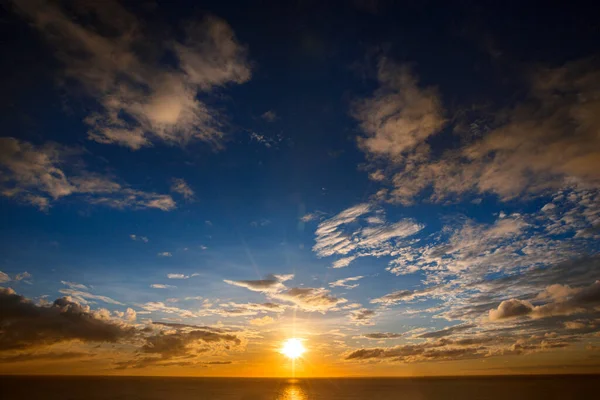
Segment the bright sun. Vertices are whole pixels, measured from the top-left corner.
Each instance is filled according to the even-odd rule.
[[[281,353],[287,357],[293,360],[301,356],[306,350],[303,345],[301,340],[296,338],[290,338],[285,341],[281,350]]]

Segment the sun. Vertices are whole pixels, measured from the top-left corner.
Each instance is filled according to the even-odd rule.
[[[303,345],[301,340],[296,338],[291,338],[286,340],[283,344],[283,346],[280,351],[283,354],[287,357],[293,360],[301,356],[306,350]]]

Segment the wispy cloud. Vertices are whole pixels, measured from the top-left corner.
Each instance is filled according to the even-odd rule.
[[[184,197],[185,200],[190,201],[195,198],[195,193],[184,179],[177,178],[172,179],[171,192],[177,193]]]
[[[154,208],[167,211],[176,208],[176,203],[170,196],[151,192],[145,192],[117,182],[109,177],[91,173],[74,164],[66,161],[79,157],[79,150],[49,142],[39,146],[13,138],[0,138],[0,167],[5,174],[0,184],[0,193],[4,196],[32,205],[42,210],[48,210],[52,202],[67,196],[77,196],[88,203],[97,204],[119,209],[141,209]]]
[[[148,244],[149,240],[147,237],[143,236],[139,236],[135,234],[130,234],[130,238],[135,241],[141,241]]]
[[[172,253],[170,252],[160,252],[156,254],[158,255],[156,256],[163,257],[172,257]]]
[[[271,110],[269,110],[264,113],[261,116],[262,119],[268,122],[273,122],[278,119],[278,117],[275,111]]]
[[[160,289],[172,289],[176,288],[176,286],[164,284],[151,284],[150,286],[151,288]]]
[[[351,282],[355,282],[365,277],[363,276],[353,276],[355,277],[350,277],[342,279],[337,280],[330,283],[329,284],[330,287],[342,287],[348,289],[352,289],[359,286],[359,284],[357,283],[349,283]]]

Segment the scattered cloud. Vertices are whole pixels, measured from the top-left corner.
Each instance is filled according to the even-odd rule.
[[[373,325],[372,319],[377,314],[375,310],[372,310],[363,308],[357,310],[351,311],[350,314],[351,319],[355,324],[360,325]]]
[[[68,295],[71,298],[82,304],[95,303],[95,300],[110,304],[119,305],[124,305],[124,304],[107,296],[97,295],[77,289],[70,288],[68,289],[61,289],[58,291],[62,294]],[[71,282],[66,282],[65,284],[69,284]]]
[[[267,293],[275,293],[280,291],[285,288],[284,282],[293,279],[293,275],[268,275],[265,279],[259,280],[242,280],[240,281],[224,280],[225,283],[236,286],[243,287],[250,290],[255,291]]]
[[[597,107],[596,92],[600,84],[597,60],[588,59],[573,61],[556,68],[539,68],[529,78],[529,96],[514,106],[487,116],[488,121],[477,135],[463,134],[463,126],[473,126],[478,121],[453,121],[453,130],[463,142],[461,147],[440,152],[432,151],[429,139],[442,133],[447,124],[440,96],[434,88],[421,88],[407,67],[397,65],[383,58],[379,65],[379,87],[371,97],[356,102],[353,114],[360,124],[365,136],[358,137],[360,146],[370,158],[371,177],[390,186],[381,193],[386,200],[408,204],[427,191],[431,191],[430,201],[452,200],[468,194],[494,194],[504,201],[523,196],[539,194],[561,189],[570,182],[594,188],[600,183],[598,156],[600,141],[597,135],[600,123],[592,111]]]
[[[176,203],[170,196],[151,192],[146,192],[132,188],[127,185],[119,183],[108,177],[88,172],[76,163],[67,163],[67,160],[77,157],[81,151],[50,142],[38,146],[13,138],[5,137],[0,139],[0,169],[5,173],[0,180],[0,193],[4,196],[26,204],[32,205],[47,212],[52,202],[67,196],[77,196],[90,204],[97,204],[119,209],[143,209],[154,208],[169,212],[176,207]]]
[[[195,198],[195,193],[190,187],[184,179],[177,178],[172,179],[171,192],[177,193],[184,197],[185,200],[190,201]]]
[[[350,277],[342,279],[329,283],[330,288],[331,287],[342,287],[348,289],[352,289],[359,286],[359,284],[357,283],[352,284],[348,282],[355,282],[365,277],[363,276],[353,276],[355,277]]]
[[[87,3],[68,9],[55,2],[14,0],[14,4],[17,12],[30,21],[54,49],[56,58],[63,64],[65,81],[75,81],[98,105],[98,110],[90,113],[84,120],[89,127],[88,138],[97,142],[116,144],[136,150],[159,141],[181,145],[193,140],[201,140],[217,146],[223,137],[221,115],[197,96],[210,94],[214,89],[232,83],[243,83],[249,80],[251,75],[245,47],[239,44],[230,26],[218,17],[210,16],[199,22],[190,21],[183,26],[185,34],[182,40],[171,38],[158,38],[155,32],[149,32],[143,21],[117,2]],[[161,56],[168,53],[175,58],[176,66],[168,66],[161,62]],[[150,43],[154,43],[156,51],[153,56],[139,52]],[[93,14],[95,18],[81,18]]]
[[[143,236],[139,236],[134,234],[130,234],[130,238],[135,241],[141,241],[148,244],[149,240],[147,237]]]
[[[176,288],[176,286],[164,284],[151,284],[150,286],[151,288],[160,289],[172,289]]]
[[[274,323],[275,321],[272,317],[268,316],[263,316],[263,317],[250,320],[250,323],[251,325],[260,326],[268,325]]]
[[[262,119],[268,122],[273,122],[278,119],[278,117],[274,110],[269,110],[264,113],[261,116]]]
[[[171,274],[167,274],[167,278],[170,279],[189,279],[190,277],[191,276],[182,274],[174,273],[169,273]]]
[[[396,339],[404,337],[404,334],[399,333],[381,332],[374,332],[376,333],[371,333],[363,334],[362,336],[368,339],[380,340],[391,339]]]
[[[295,275],[269,275],[266,279],[258,280],[247,280],[237,281],[225,280],[226,283],[236,286],[243,287],[250,290],[263,293],[273,299],[291,303],[307,311],[315,311],[324,313],[328,310],[346,302],[346,299],[332,296],[329,291],[323,288],[307,288],[301,287],[288,288],[282,283],[292,279]]]
[[[86,285],[74,282],[65,281],[61,281],[62,284],[69,287],[70,289],[83,290],[89,290],[89,289]]]
[[[156,256],[163,257],[172,257],[172,253],[170,252],[160,252],[156,254],[158,255]]]
[[[312,250],[320,257],[326,257],[334,255],[344,256],[333,263],[333,268],[341,268],[346,267],[358,257],[391,255],[393,247],[396,243],[421,231],[425,226],[407,218],[394,223],[386,223],[381,209],[369,204],[363,203],[347,209],[328,219],[321,221],[316,230],[315,244]]]

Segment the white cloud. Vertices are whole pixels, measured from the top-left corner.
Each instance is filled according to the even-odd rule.
[[[342,279],[329,283],[330,288],[331,287],[342,287],[348,289],[352,289],[360,285],[357,283],[352,284],[349,282],[355,282],[365,277],[363,276],[353,276],[355,277],[350,277]]]
[[[443,115],[443,110],[439,96],[435,88],[419,88],[417,80],[407,66],[398,65],[386,59],[381,59],[378,68],[378,79],[380,86],[372,97],[356,102],[353,112],[366,136],[359,138],[359,145],[370,155],[395,159],[401,158],[443,127],[446,121]],[[381,181],[381,176],[375,173],[374,177]]]
[[[453,121],[454,131],[462,140],[461,147],[432,152],[430,138],[442,133],[446,121],[439,96],[433,88],[419,88],[415,79],[405,67],[395,65],[386,60],[381,61],[379,67],[379,87],[372,97],[357,101],[353,113],[365,134],[359,138],[360,146],[369,157],[369,169],[372,179],[391,185],[379,192],[379,198],[410,205],[419,196],[431,191],[428,201],[453,201],[467,194],[494,194],[504,201],[528,195],[544,194],[574,183],[598,189],[600,184],[600,139],[596,133],[600,127],[600,120],[594,112],[598,106],[595,94],[600,86],[600,74],[595,60],[585,59],[571,62],[556,68],[540,68],[531,74],[529,96],[514,106],[471,121],[465,116]]]
[[[65,281],[61,281],[62,284],[72,289],[84,290],[88,290],[89,289],[86,285],[74,282]]]
[[[179,274],[171,273],[166,276],[170,279],[189,279],[190,277],[190,276],[182,274]]]
[[[11,281],[11,280],[10,276],[5,273],[1,271],[0,272],[0,283],[6,283]]]
[[[80,290],[74,289],[60,289],[59,292],[63,294],[67,295],[71,297],[80,303],[83,304],[93,303],[95,299],[96,300],[104,302],[109,304],[120,305],[124,305],[124,304],[109,297],[100,295],[96,295],[91,293]]]
[[[223,135],[218,113],[197,97],[199,93],[208,94],[215,88],[231,83],[242,83],[249,80],[251,74],[245,48],[238,43],[231,28],[225,21],[211,16],[198,23],[192,22],[185,25],[184,41],[169,39],[154,43],[155,54],[142,57],[137,49],[154,41],[156,33],[147,34],[147,28],[138,18],[115,1],[87,2],[69,10],[73,18],[57,3],[44,1],[16,1],[14,3],[18,12],[31,21],[33,26],[40,31],[54,48],[57,59],[63,64],[65,77],[79,83],[89,96],[96,100],[101,109],[88,115],[84,122],[90,127],[88,138],[101,143],[112,143],[128,147],[135,150],[158,141],[182,145],[192,140],[201,140],[217,145]],[[179,66],[166,66],[160,63],[160,56],[167,53],[174,55]],[[81,16],[95,15],[93,20]]]
[[[151,284],[150,286],[151,288],[160,289],[172,289],[176,288],[176,286],[164,284]]]
[[[358,257],[354,256],[348,256],[350,257],[345,257],[337,260],[332,264],[332,268],[336,269],[343,268],[349,266],[351,262],[355,260]]]
[[[381,209],[369,204],[359,204],[341,212],[334,216],[321,222],[315,232],[316,237],[313,251],[320,257],[339,255],[344,256],[333,263],[332,268],[341,268],[346,267],[358,257],[391,255],[399,247],[404,247],[404,239],[413,235],[422,230],[425,226],[410,219],[401,220],[394,223],[387,223]]]
[[[156,256],[163,257],[172,257],[172,253],[170,252],[160,252],[156,254],[158,255]]]
[[[148,302],[143,304],[137,305],[142,309],[149,312],[160,312],[168,314],[176,314],[184,318],[192,318],[197,317],[195,313],[189,310],[168,306],[161,302]]]
[[[135,241],[141,241],[148,244],[149,240],[147,237],[143,236],[139,236],[134,234],[130,234],[130,238]]]

